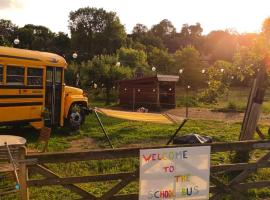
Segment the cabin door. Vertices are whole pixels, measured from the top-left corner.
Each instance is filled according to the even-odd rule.
[[[53,67],[47,67],[46,70],[46,93],[45,106],[49,115],[48,113],[45,117],[45,125],[50,127],[54,126],[58,126],[60,125],[61,115],[61,107],[62,87],[62,70],[61,68]]]

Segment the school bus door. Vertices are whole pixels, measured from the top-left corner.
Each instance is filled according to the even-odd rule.
[[[44,120],[45,120],[45,125],[50,127],[54,126],[58,126],[60,125],[61,115],[61,107],[62,87],[62,68],[54,67],[47,67],[46,70],[46,87],[45,106],[49,114]]]

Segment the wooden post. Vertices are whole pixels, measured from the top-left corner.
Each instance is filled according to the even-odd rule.
[[[135,104],[136,98],[135,100],[136,96],[135,98],[136,94],[135,88],[133,88],[133,97],[132,95],[133,99],[132,102],[133,100],[133,111],[135,111]]]
[[[244,118],[241,129],[239,140],[251,140],[253,137],[256,130],[257,125],[260,115],[261,108],[263,101],[265,93],[266,88],[265,86],[267,77],[266,75],[266,71],[264,68],[260,68],[262,69],[258,72],[256,79],[255,79],[250,93]]]
[[[156,102],[157,106],[158,111],[161,107],[160,106],[160,94],[159,83],[157,79],[157,104]]]
[[[28,200],[29,198],[28,189],[27,187],[28,173],[25,162],[20,162],[19,165],[19,172],[20,190],[20,199],[23,200]],[[19,150],[19,160],[25,160],[26,154],[26,148],[24,147],[20,147]]]

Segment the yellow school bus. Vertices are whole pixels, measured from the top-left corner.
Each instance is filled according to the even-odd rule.
[[[67,67],[67,64],[64,58],[55,54],[44,52],[26,50],[13,48],[3,47],[0,46],[0,125],[24,125],[29,124],[38,129],[40,129],[45,126],[50,127],[65,126],[69,126],[73,129],[78,129],[83,122],[86,114],[88,114],[88,100],[82,89],[69,87],[64,84],[64,71]]]

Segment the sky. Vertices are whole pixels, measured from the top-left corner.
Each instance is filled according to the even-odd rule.
[[[145,24],[148,28],[164,19],[169,19],[179,32],[183,24],[194,24],[198,21],[204,30],[203,33],[206,34],[213,30],[220,30],[231,29],[240,33],[251,32],[260,32],[262,24],[265,18],[270,17],[270,0],[0,0],[0,19],[8,19],[21,27],[27,24],[43,25],[55,32],[61,31],[69,34],[68,25],[68,19],[70,11],[74,11],[82,7],[92,7],[103,8],[108,11],[115,11],[119,17],[122,24],[124,24],[127,32],[131,33],[134,26],[138,23]]]

